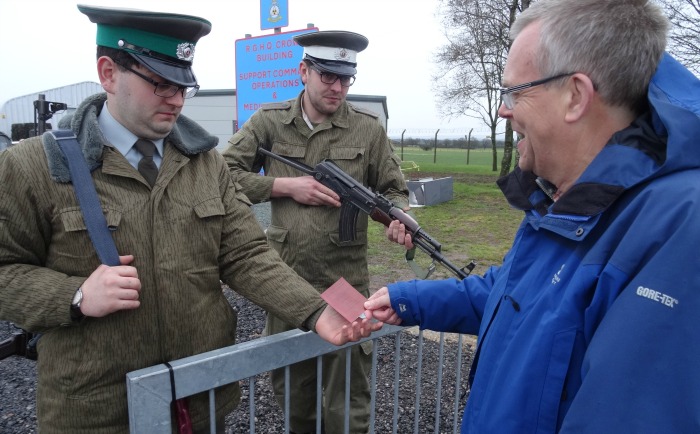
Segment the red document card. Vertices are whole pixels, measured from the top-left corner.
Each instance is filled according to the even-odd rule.
[[[327,303],[337,311],[346,319],[350,322],[357,320],[364,311],[364,303],[367,299],[342,277],[323,292],[321,296]]]

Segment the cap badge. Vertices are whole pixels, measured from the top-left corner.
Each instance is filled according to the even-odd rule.
[[[191,43],[186,42],[178,44],[177,48],[177,52],[176,54],[178,59],[186,61],[192,61],[194,56],[195,45]]]
[[[348,53],[346,49],[342,48],[337,51],[336,52],[335,56],[336,60],[343,61],[347,60],[348,56]]]

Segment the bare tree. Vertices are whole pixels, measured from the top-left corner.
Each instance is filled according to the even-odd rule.
[[[510,47],[509,30],[518,12],[529,6],[530,0],[441,0],[438,13],[441,17],[447,44],[442,47],[435,56],[436,63],[442,68],[434,77],[435,87],[439,102],[441,114],[448,117],[465,115],[481,120],[491,131],[491,143],[493,154],[493,171],[498,171],[496,146],[497,140],[497,128],[501,120],[498,116],[500,101],[499,91],[506,57]],[[513,145],[513,133],[510,123],[506,121],[504,155],[501,166],[501,175],[507,174],[511,168]]]
[[[682,63],[689,69],[693,71],[696,75],[700,75],[700,0],[656,0],[663,7],[672,25],[669,37],[669,51]]]
[[[510,47],[509,31],[518,14],[529,7],[536,0],[440,0],[438,15],[442,18],[443,30],[448,43],[441,47],[435,57],[436,64],[441,67],[440,71],[433,77],[441,114],[448,117],[465,115],[481,120],[491,131],[490,139],[493,152],[493,170],[497,171],[497,155],[496,151],[497,129],[500,122],[497,113],[500,104],[499,89],[506,57]],[[700,73],[700,6],[700,0],[654,0],[665,9],[672,25],[670,33],[669,50],[677,59],[697,74]],[[504,150],[500,175],[505,175],[510,171],[514,144],[513,131],[509,120],[505,124]]]
[[[491,6],[486,0],[442,0],[439,12],[448,43],[439,50],[435,57],[437,63],[442,68],[434,77],[435,88],[440,102],[440,111],[442,115],[453,116],[466,115],[480,120],[490,129],[493,154],[493,170],[497,171],[496,146],[496,130],[500,120],[497,114],[499,102],[498,89],[500,85],[504,54],[498,32],[505,29],[485,24],[486,17]]]
[[[502,160],[500,176],[504,176],[508,174],[511,169],[512,156],[514,148],[514,134],[510,120],[507,120],[505,126],[504,148],[504,152]],[[508,18],[507,23],[509,31],[516,18],[517,13],[528,8],[531,2],[530,0],[508,0],[503,4],[507,9]],[[505,49],[509,52],[511,43],[509,35],[503,42]],[[519,158],[516,148],[516,159],[515,163],[516,165]]]

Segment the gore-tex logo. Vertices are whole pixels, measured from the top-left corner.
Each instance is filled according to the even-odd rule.
[[[637,295],[659,303],[665,306],[670,308],[674,308],[680,302],[675,298],[668,295],[652,289],[641,286],[639,286],[636,291]]]

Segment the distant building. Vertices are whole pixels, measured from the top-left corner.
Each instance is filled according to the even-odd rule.
[[[5,102],[0,110],[0,132],[11,138],[12,123],[35,123],[34,103],[42,93],[46,101],[65,103],[68,108],[64,111],[56,112],[47,122],[55,130],[61,118],[67,114],[72,113],[83,99],[89,96],[103,91],[101,85],[95,82],[82,82],[14,98]],[[196,121],[211,134],[219,138],[219,144],[216,148],[222,151],[226,148],[228,140],[236,130],[237,124],[236,108],[237,106],[235,89],[221,89],[219,90],[200,90],[195,97],[187,101],[183,109],[182,114]],[[387,129],[388,115],[386,96],[355,95],[349,94],[346,99],[352,104],[370,110],[378,115],[380,123]]]
[[[68,107],[67,110],[55,113],[46,123],[57,129],[58,122],[65,114],[70,113],[75,110],[79,103],[84,99],[89,96],[102,91],[101,85],[97,83],[87,81],[61,87],[37,92],[33,94],[13,98],[5,102],[0,110],[0,131],[10,137],[12,137],[12,124],[35,123],[34,101],[38,100],[40,94],[43,94],[46,101],[65,103]]]

